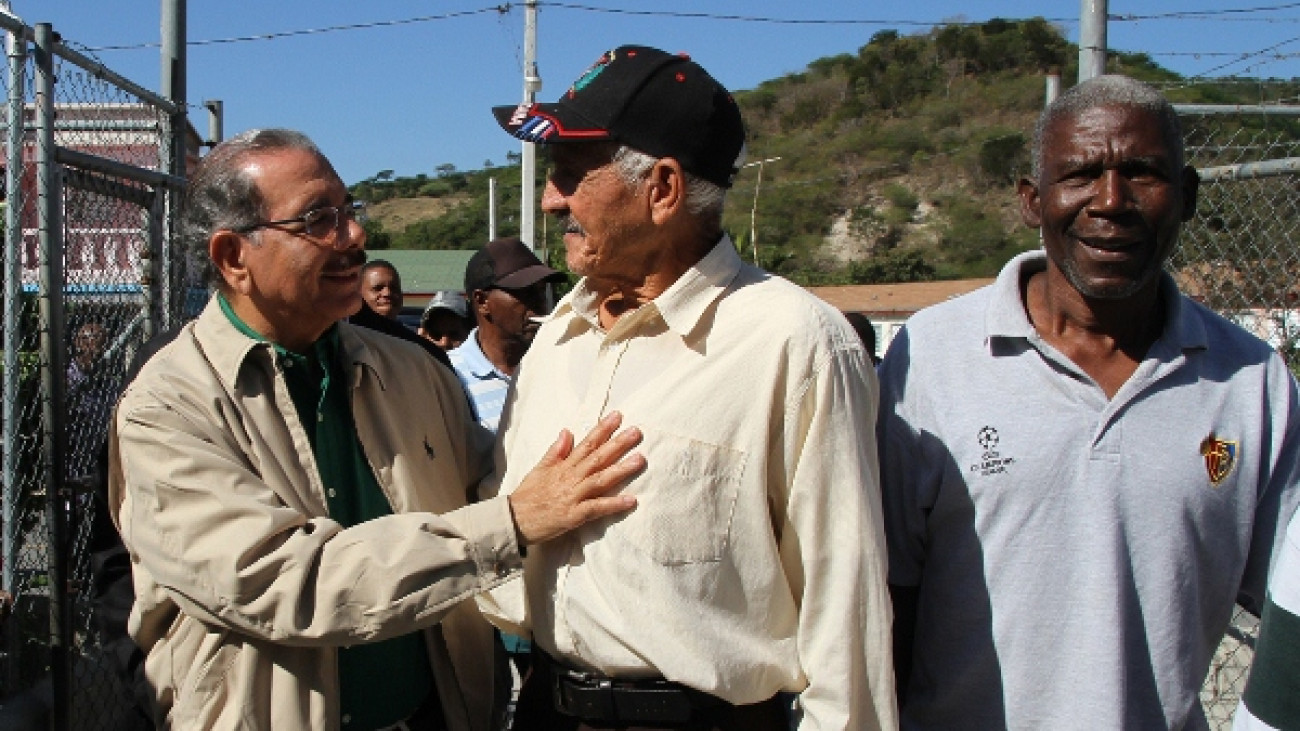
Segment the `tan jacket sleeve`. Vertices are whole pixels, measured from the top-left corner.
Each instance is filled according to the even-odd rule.
[[[512,521],[504,498],[468,506],[441,516],[422,512],[387,516],[346,529],[306,504],[290,489],[278,489],[256,472],[228,431],[212,421],[207,411],[179,398],[166,404],[149,395],[126,395],[118,414],[118,444],[125,494],[119,518],[125,542],[135,557],[188,615],[251,636],[285,644],[343,645],[399,635],[436,623],[450,607],[509,576],[520,564]]]

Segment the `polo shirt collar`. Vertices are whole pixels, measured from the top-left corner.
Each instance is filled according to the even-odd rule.
[[[498,370],[484,354],[478,341],[478,330],[477,326],[470,333],[465,340],[456,350],[462,364],[469,373],[477,379],[482,380],[492,377],[498,377],[508,381],[510,378]]]
[[[986,312],[985,323],[987,339],[1010,338],[1031,339],[1036,332],[1025,310],[1021,285],[1031,274],[1046,270],[1047,260],[1045,251],[1037,249],[1015,256],[1001,271],[992,286],[992,295]],[[1158,341],[1168,343],[1178,350],[1205,349],[1208,345],[1208,339],[1203,322],[1184,301],[1173,278],[1162,270],[1159,296],[1166,315],[1164,329]]]
[[[666,290],[642,308],[651,307],[658,313],[669,329],[681,336],[688,337],[713,304],[729,287],[741,269],[742,263],[730,238],[724,233],[706,256],[693,265]],[[594,329],[599,329],[598,297],[588,285],[588,280],[584,277],[567,296],[560,301],[551,317],[558,319],[573,314]]]

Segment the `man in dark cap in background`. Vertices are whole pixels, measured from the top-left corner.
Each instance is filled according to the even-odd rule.
[[[623,517],[596,521],[557,544],[529,547],[524,581],[511,581],[482,602],[496,623],[534,635],[534,668],[519,697],[515,729],[677,728],[767,730],[797,728],[893,728],[895,720],[888,597],[875,446],[876,378],[860,340],[841,314],[801,288],[743,263],[721,225],[724,198],[743,159],[745,133],[739,110],[728,91],[688,57],[627,45],[607,53],[555,103],[495,109],[501,126],[521,139],[550,144],[553,167],[540,205],[560,222],[569,269],[584,277],[541,326],[519,368],[502,420],[496,464],[502,492],[510,492],[559,426],[580,430],[616,408],[642,429],[649,468],[622,487],[639,505]]]
[[[517,368],[540,325],[539,317],[549,312],[546,284],[565,280],[563,274],[546,266],[516,237],[495,239],[474,254],[467,266],[464,283],[477,325],[459,347],[449,352],[452,366],[470,398],[476,419],[486,428],[495,433],[508,388]]]

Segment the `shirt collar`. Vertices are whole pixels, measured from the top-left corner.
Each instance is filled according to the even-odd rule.
[[[454,350],[466,370],[476,378],[482,380],[494,376],[509,381],[509,377],[497,369],[484,354],[478,341],[478,334],[479,330],[476,326],[470,333],[462,344]]]
[[[1046,253],[1041,248],[1020,254],[1008,262],[992,285],[992,295],[985,316],[986,337],[990,339],[1002,337],[1028,339],[1036,333],[1026,311],[1023,296],[1023,283],[1033,274],[1045,270],[1047,265]],[[1207,348],[1208,340],[1203,322],[1194,314],[1193,308],[1186,307],[1176,283],[1168,273],[1162,271],[1159,296],[1165,315],[1165,326],[1159,340],[1167,341],[1179,350]]]
[[[280,358],[286,358],[297,363],[305,363],[315,360],[323,364],[331,361],[340,348],[337,322],[333,325],[313,343],[310,355],[297,353],[289,350],[274,342],[269,340],[246,323],[237,314],[223,293],[217,291],[216,298],[219,306],[232,325],[242,334],[257,341],[268,343]]]
[[[683,337],[688,336],[713,304],[729,287],[741,269],[742,263],[730,238],[724,234],[705,257],[693,265],[666,290],[644,307],[654,307],[669,329]],[[589,287],[587,278],[583,278],[567,296],[562,299],[551,316],[556,319],[572,314],[586,322],[592,328],[599,329],[598,299],[596,293]]]
[[[236,316],[221,292],[216,292],[195,322],[195,335],[220,378],[230,387],[234,386],[244,362],[254,353],[265,353],[268,359],[289,352],[265,339]],[[378,373],[373,355],[362,339],[353,334],[349,326],[334,324],[321,339],[327,338],[333,353],[342,353],[341,363],[368,366],[370,371]],[[355,386],[362,373],[356,369],[350,385]]]

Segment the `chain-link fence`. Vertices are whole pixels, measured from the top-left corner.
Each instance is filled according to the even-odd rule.
[[[1231,108],[1213,114],[1214,107],[1182,107],[1190,112],[1183,115],[1189,160],[1202,174],[1196,219],[1185,229],[1174,267],[1188,291],[1214,309],[1228,316],[1276,347],[1295,369],[1300,341],[1300,322],[1296,311],[1300,257],[1295,245],[1300,218],[1300,201],[1296,194],[1300,179],[1300,107]]]
[[[12,598],[11,616],[1,623],[0,693],[7,722],[33,722],[56,729],[124,729],[132,704],[120,659],[104,651],[106,612],[99,611],[92,555],[113,537],[103,482],[108,422],[132,351],[154,331],[167,327],[180,311],[185,262],[171,256],[172,220],[189,130],[179,106],[125,79],[64,45],[47,24],[30,28],[0,12],[8,50],[1,121],[6,186],[3,268],[3,440],[0,444],[0,474],[3,484],[0,550],[1,589]]]
[[[1183,290],[1267,341],[1282,353],[1294,372],[1300,365],[1300,310],[1296,301],[1300,274],[1300,253],[1295,246],[1300,218],[1300,108],[1276,106],[1234,107],[1179,105],[1188,159],[1202,175],[1195,218],[1183,230],[1180,246],[1171,264]],[[1218,649],[1200,696],[1213,729],[1228,729],[1248,675],[1257,629],[1256,618],[1238,607],[1226,636]]]

